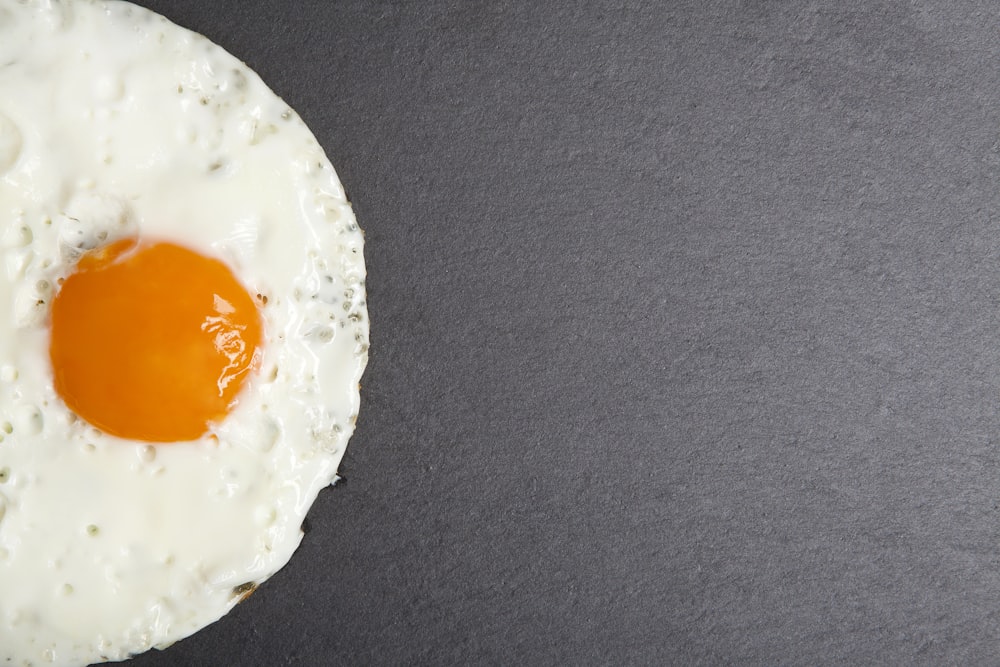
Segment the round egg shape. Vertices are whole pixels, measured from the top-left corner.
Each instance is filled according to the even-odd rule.
[[[367,362],[368,336],[362,235],[335,171],[305,123],[246,66],[209,40],[127,2],[0,0],[0,304],[0,460],[0,663],[74,665],[121,659],[154,647],[163,648],[213,622],[288,561],[302,538],[301,523],[319,491],[332,483],[358,415],[360,377]],[[198,438],[175,442],[129,440],[106,433],[70,410],[56,390],[49,352],[52,302],[87,252],[130,238],[173,244],[225,264],[257,305],[261,329],[259,355],[228,412]],[[102,380],[116,378],[113,363]]]

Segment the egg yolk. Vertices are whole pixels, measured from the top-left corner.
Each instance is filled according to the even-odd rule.
[[[98,429],[123,438],[155,442],[188,441],[204,435],[211,423],[220,421],[234,405],[238,392],[257,364],[262,333],[261,317],[252,298],[225,264],[169,242],[142,243],[129,239],[84,254],[61,286],[52,303],[50,352],[55,388],[70,409]]]

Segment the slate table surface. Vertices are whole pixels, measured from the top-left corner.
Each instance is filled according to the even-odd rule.
[[[137,657],[129,665],[342,665],[995,664],[1000,660],[1000,17],[993,2],[729,0],[560,2],[427,0],[263,1],[141,0],[142,4],[216,41],[248,64],[305,119],[333,160],[365,231],[372,346],[357,430],[341,468],[347,483],[323,491],[309,515],[309,532],[290,564],[223,620],[166,650]]]

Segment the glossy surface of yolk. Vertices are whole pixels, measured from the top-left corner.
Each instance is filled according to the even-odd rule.
[[[252,298],[223,263],[170,243],[146,244],[127,239],[83,255],[74,273],[65,279],[52,304],[50,354],[56,389],[71,410],[100,430],[119,437],[155,442],[185,441],[200,438],[211,423],[221,420],[232,406],[243,383],[256,366],[262,334],[260,316]]]

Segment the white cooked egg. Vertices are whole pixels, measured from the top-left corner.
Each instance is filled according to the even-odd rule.
[[[243,64],[206,39],[126,2],[75,0],[0,0],[0,313],[0,475],[0,663],[82,665],[167,646],[216,620],[288,561],[302,537],[301,524],[317,493],[334,480],[359,408],[358,382],[367,361],[368,333],[361,235],[337,175],[303,121]],[[85,354],[107,342],[74,321],[60,332],[53,328],[53,303],[67,302],[80,258],[93,258],[120,239],[181,247],[210,263],[223,262],[256,308],[262,333],[244,383],[229,412],[207,421],[205,433],[178,442],[118,437],[108,423],[74,414],[54,378],[76,373],[78,398],[101,398],[112,419],[136,414],[128,401],[149,402],[184,381],[186,365],[168,380],[135,371],[133,358]],[[129,318],[129,307],[109,307],[128,326],[171,327],[172,316],[155,321],[156,312]],[[112,299],[145,282],[141,273],[96,290]],[[67,369],[54,350],[57,338],[79,352],[82,365]],[[234,305],[217,297],[212,316],[227,322]],[[187,408],[170,405],[169,429]],[[97,372],[83,362],[105,359]],[[233,341],[225,329],[218,350]]]

